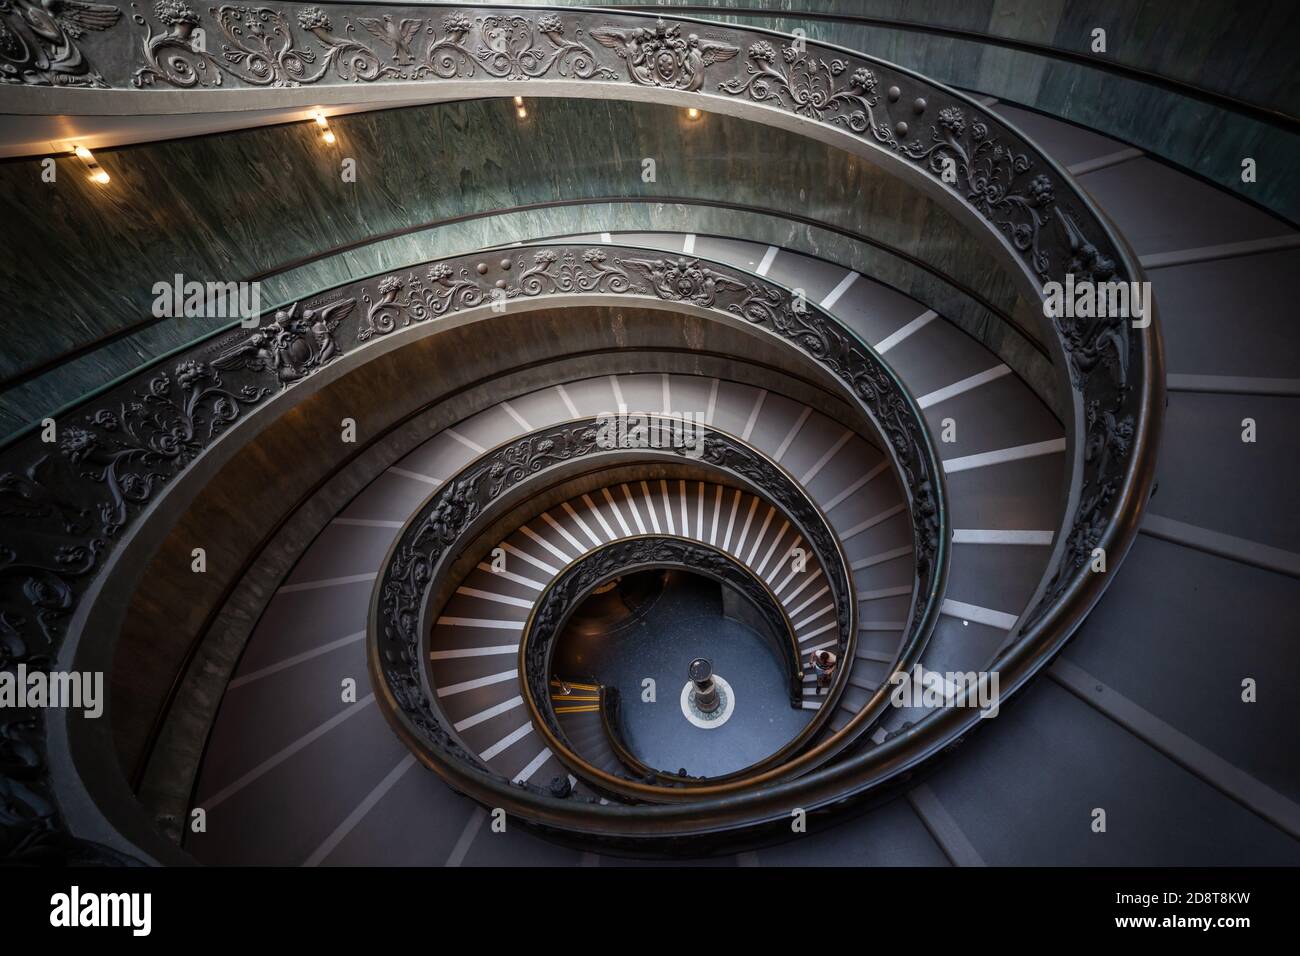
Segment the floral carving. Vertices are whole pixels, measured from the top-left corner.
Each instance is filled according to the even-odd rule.
[[[565,39],[563,25],[557,15],[544,15],[536,24],[524,16],[486,16],[479,21],[482,41],[476,55],[486,71],[493,76],[514,79],[528,79],[546,75],[554,66],[557,77],[614,79],[616,75],[611,69],[597,65],[594,52],[581,42]],[[545,38],[546,46],[538,42],[538,34]]]
[[[451,312],[481,305],[490,298],[500,301],[520,297],[532,297],[546,293],[597,292],[623,293],[634,289],[624,269],[607,264],[608,255],[601,249],[587,249],[580,258],[571,250],[544,248],[534,253],[532,265],[524,269],[515,283],[486,287],[470,275],[470,270],[462,266],[458,270],[445,263],[433,264],[423,278],[411,273],[405,279],[392,275],[379,280],[376,298],[364,289],[361,297],[368,307],[367,315],[357,334],[358,341],[365,341],[376,335],[387,335],[399,327],[436,318]]]
[[[140,506],[147,502],[158,484],[185,467],[222,429],[237,419],[243,406],[260,401],[270,390],[247,384],[235,394],[225,388],[219,375],[210,365],[189,360],[176,366],[172,377],[160,372],[131,400],[120,403],[116,410],[105,408],[83,418],[84,424],[64,427],[58,448],[82,476],[105,487],[109,495],[99,505],[100,531],[106,537],[113,537],[126,521],[128,505]]]
[[[199,22],[197,14],[182,0],[157,0],[153,7],[154,13],[158,20],[168,26],[175,26],[181,24],[195,25]]]
[[[439,22],[443,33],[439,38],[429,18],[386,15],[343,17],[341,31],[320,6],[303,7],[293,16],[278,8],[229,4],[213,9],[222,40],[219,53],[194,46],[193,35],[200,18],[180,0],[162,0],[154,6],[154,16],[165,29],[159,32],[139,13],[133,19],[146,30],[141,49],[146,63],[135,71],[132,81],[138,87],[159,82],[182,88],[221,86],[226,77],[254,86],[290,87],[320,83],[332,77],[342,81],[414,80],[473,76],[480,70],[490,77],[514,79],[537,78],[550,73],[562,78],[615,79],[616,72],[597,63],[594,51],[579,40],[566,37],[566,27],[557,15],[547,14],[536,20],[517,15],[491,15],[472,20],[462,12],[447,13]],[[378,46],[353,39],[358,25]],[[316,48],[295,30],[293,24],[316,40]]]
[[[1002,231],[1040,277],[1047,278],[1054,265],[1042,242],[1042,231],[1054,212],[1055,185],[1047,174],[1037,173],[1025,180],[1034,167],[1029,153],[1020,151],[992,135],[984,122],[968,124],[962,108],[951,106],[939,110],[937,124],[932,126],[929,143],[917,140],[897,144],[900,152],[910,159],[922,163],[943,181],[963,190],[967,201]]]
[[[378,298],[373,299],[367,290],[362,290],[362,300],[368,307],[366,317],[357,334],[357,340],[363,342],[376,335],[386,335],[397,329],[399,321],[402,326],[439,317],[450,311],[479,305],[484,299],[485,293],[475,281],[457,277],[453,269],[444,263],[429,267],[425,280],[412,273],[404,280],[396,276],[386,276],[377,285]]]
[[[507,297],[533,296],[548,292],[603,292],[622,293],[630,291],[642,291],[640,287],[634,288],[625,271],[607,264],[607,253],[601,249],[588,249],[581,256],[581,266],[573,252],[542,249],[534,255],[534,264],[520,275],[518,286],[507,291]]]
[[[154,6],[154,15],[167,29],[156,34],[147,19],[137,14],[133,19],[146,30],[141,46],[146,64],[135,71],[131,81],[139,88],[159,81],[182,88],[222,85],[225,74],[253,86],[291,87],[318,82],[331,72],[340,79],[368,81],[404,75],[399,66],[385,65],[372,49],[352,39],[333,35],[331,19],[318,7],[302,8],[295,19],[299,27],[313,36],[324,49],[323,56],[306,46],[292,27],[288,12],[262,7],[224,4],[214,11],[221,36],[220,56],[194,44],[192,36],[200,18],[178,0],[162,0]],[[406,41],[407,19],[397,28],[397,43]],[[389,35],[377,27],[369,32],[391,39]]]
[[[779,106],[811,119],[843,126],[854,133],[870,132],[882,142],[892,141],[887,129],[877,126],[873,111],[878,102],[874,91],[877,81],[874,72],[866,68],[855,69],[846,83],[840,79],[850,66],[843,58],[820,58],[791,46],[782,47],[783,65],[776,62],[775,49],[765,40],[750,46],[747,56],[746,75],[718,84],[721,92]]]

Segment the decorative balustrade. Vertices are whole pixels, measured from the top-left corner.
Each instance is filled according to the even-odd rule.
[[[970,99],[909,72],[862,54],[757,30],[677,18],[574,9],[266,4],[193,8],[178,0],[162,0],[147,9],[107,3],[10,1],[0,13],[0,111],[108,113],[202,109],[209,91],[261,90],[258,106],[380,100],[387,86],[435,99],[504,94],[633,99],[703,107],[790,128],[857,152],[921,186],[1001,251],[1028,296],[1041,300],[1048,282],[1139,282],[1138,262],[1067,174],[1017,131]],[[922,641],[937,615],[949,531],[942,505],[942,474],[918,412],[884,364],[829,316],[770,283],[696,259],[619,249],[550,246],[510,251],[518,270],[507,273],[468,257],[347,286],[277,313],[258,330],[235,330],[193,348],[59,418],[55,442],[31,434],[0,452],[0,648],[3,668],[51,666],[81,601],[142,512],[210,447],[331,363],[400,328],[454,312],[546,296],[629,297],[741,318],[803,349],[840,379],[881,429],[909,495],[919,578],[909,628]],[[1109,576],[1090,573],[1088,558],[1105,548],[1112,572],[1133,540],[1150,490],[1164,396],[1159,328],[1150,312],[1140,324],[1118,315],[1044,317],[1048,340],[1074,408],[1067,427],[1070,479],[1049,571],[998,660],[1004,694],[1012,694],[1059,649],[1099,598]],[[0,729],[8,848],[49,838],[59,820],[46,778],[42,714],[9,710]],[[855,755],[813,775],[802,796],[829,801],[896,776],[975,726],[963,714],[948,710],[871,753]],[[777,787],[726,807],[739,819],[789,792]]]
[[[779,641],[786,667],[792,704],[797,707],[803,703],[803,664],[794,626],[771,589],[751,570],[718,548],[673,535],[641,535],[596,549],[570,565],[545,590],[534,607],[521,641],[520,656],[525,702],[534,723],[563,763],[576,766],[582,777],[599,788],[601,779],[611,776],[592,767],[571,745],[555,712],[550,680],[557,644],[571,618],[586,598],[605,584],[627,574],[645,570],[676,568],[704,575],[732,589],[754,608],[769,635]],[[603,728],[612,750],[644,785],[689,787],[706,778],[684,777],[675,773],[650,769],[630,752],[621,740],[618,689],[601,685],[600,702]],[[810,739],[833,711],[844,682],[837,679],[831,693],[824,697],[818,717],[780,751],[741,772],[739,777],[772,765]],[[853,620],[851,615],[838,619],[839,635],[836,649],[841,658],[852,659]],[[836,601],[836,614],[850,610],[846,602]],[[839,578],[841,568],[826,579]]]
[[[111,389],[85,407],[59,417],[51,444],[35,432],[0,452],[0,500],[6,519],[0,550],[0,602],[6,666],[48,667],[55,657],[82,600],[144,511],[212,446],[258,415],[276,414],[276,406],[335,362],[363,361],[365,347],[448,315],[476,311],[488,316],[537,305],[626,300],[715,315],[767,331],[803,351],[840,380],[877,427],[909,498],[917,574],[909,626],[908,656],[918,653],[937,619],[949,537],[938,461],[919,411],[890,369],[849,331],[825,312],[775,284],[697,257],[667,256],[641,249],[546,244],[510,249],[505,258],[465,256],[352,283],[273,312],[257,329],[232,328]],[[13,825],[42,830],[58,826],[43,754],[43,713],[11,710],[5,717],[5,739],[24,742],[6,756],[17,814]]]
[[[547,428],[491,450],[443,485],[405,525],[380,573],[370,622],[371,666],[384,682],[392,702],[390,718],[408,726],[433,762],[456,760],[487,771],[484,763],[464,748],[427,689],[433,682],[427,671],[429,627],[441,612],[430,604],[450,562],[461,558],[493,515],[516,506],[511,494],[526,485],[547,481],[560,469],[570,473],[575,466],[608,467],[612,451],[601,438],[597,419]],[[793,679],[792,694],[800,692],[801,655],[789,620],[764,584],[722,552],[679,536],[637,536],[605,546],[576,560],[555,579],[536,603],[520,644],[520,672],[530,715],[540,731],[558,738],[562,733],[548,702],[549,659],[559,627],[597,578],[603,580],[642,566],[688,566],[731,584],[760,608],[772,607],[771,630],[782,637],[786,666]],[[777,465],[740,440],[714,429],[701,427],[698,448],[666,447],[653,454],[638,448],[620,449],[617,462],[677,460],[716,472],[720,481],[745,486],[773,505],[810,547],[809,564],[820,569],[831,592],[838,654],[851,660],[856,641],[856,622],[851,575],[835,534],[805,492]],[[832,711],[850,670],[845,667],[824,698],[827,705],[776,758],[787,756],[814,736]],[[606,786],[633,796],[652,796],[657,787],[639,784],[624,786],[611,779]],[[579,760],[556,739],[554,749],[564,760]],[[846,736],[864,729],[859,722]],[[589,776],[605,776],[586,768]]]

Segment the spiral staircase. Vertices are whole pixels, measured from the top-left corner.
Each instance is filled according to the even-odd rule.
[[[0,571],[3,666],[104,672],[109,703],[102,720],[51,710],[2,710],[0,846],[15,861],[304,865],[617,865],[656,859],[742,865],[1293,865],[1300,861],[1295,618],[1300,541],[1294,484],[1298,344],[1286,279],[1300,254],[1295,187],[1252,187],[1214,150],[1196,150],[1023,80],[1033,63],[1103,104],[1138,88],[1179,123],[1192,111],[1261,158],[1294,156],[1299,119],[1242,80],[1243,99],[1216,80],[1110,62],[945,19],[924,24],[833,3],[808,15],[742,10],[408,5],[385,16],[356,4],[133,8],[17,1],[4,11],[5,206],[22,237],[5,268],[19,323],[44,323],[3,365]],[[267,307],[252,328],[222,318],[140,319],[156,278],[257,279]],[[1150,281],[1155,303],[1134,315],[1048,315],[1049,284]],[[112,177],[93,185],[66,154],[51,185],[39,173],[60,119]],[[727,726],[711,726],[685,664],[700,658],[726,680]],[[720,617],[682,609],[687,578],[721,602]],[[937,696],[897,698],[900,677],[941,674]],[[997,691],[992,711],[959,685],[964,674]]]

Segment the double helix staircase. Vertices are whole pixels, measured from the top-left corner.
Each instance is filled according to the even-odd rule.
[[[1298,662],[1286,625],[1296,605],[1300,544],[1292,486],[1296,345],[1286,284],[1300,237],[1285,221],[1110,136],[978,94],[959,95],[843,50],[840,121],[753,91],[797,89],[761,31],[707,25],[710,68],[731,62],[705,91],[749,119],[827,127],[813,136],[871,136],[931,189],[947,154],[964,164],[955,204],[1023,273],[1150,280],[1158,306],[1151,326],[1061,321],[1000,308],[982,325],[818,249],[800,224],[780,244],[722,232],[709,209],[682,204],[697,231],[539,231],[507,245],[483,243],[320,292],[307,308],[353,302],[328,331],[347,347],[277,396],[284,401],[419,342],[491,322],[536,347],[526,362],[502,353],[500,369],[395,421],[294,503],[264,543],[212,614],[210,632],[237,616],[242,637],[218,655],[197,636],[132,789],[179,854],[204,863],[593,865],[659,855],[729,864],[1295,863],[1300,857],[1300,781],[1288,735],[1300,698],[1283,676]],[[771,599],[787,623],[797,731],[765,760],[712,778],[643,771],[610,716],[643,705],[636,692],[551,669],[565,585],[595,560],[641,541],[720,561]],[[602,445],[592,436],[610,415],[701,422],[708,452]],[[226,383],[266,389],[249,403],[277,400],[230,338],[204,353]],[[991,720],[961,706],[953,676],[1001,673],[1003,704]],[[977,170],[990,126],[1042,174],[999,184],[997,166]],[[891,679],[920,669],[945,676],[941,699],[890,703]],[[623,348],[588,348],[566,332],[566,311],[592,310]],[[578,15],[615,87],[625,35]],[[821,648],[843,654],[833,682],[819,688],[806,661]],[[739,336],[702,345],[696,325],[713,322]],[[669,674],[656,707],[674,707],[684,674]],[[675,97],[700,89],[639,81],[633,87]],[[109,471],[115,466],[91,446],[71,457]],[[657,339],[640,306],[677,325]],[[541,33],[554,48],[581,39],[572,29]],[[124,516],[140,501],[119,481]],[[1110,821],[1110,836],[1090,826],[1099,807]],[[546,95],[576,95],[580,74]],[[1243,681],[1258,683],[1258,699],[1244,703]],[[935,132],[908,140],[908,122]],[[201,808],[206,827],[184,825]]]

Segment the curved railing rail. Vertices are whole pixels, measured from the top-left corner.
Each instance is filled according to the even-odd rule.
[[[652,14],[566,8],[259,3],[194,9],[184,0],[158,0],[149,11],[137,9],[129,20],[107,12],[88,29],[44,39],[20,23],[14,26],[28,40],[26,61],[8,67],[11,81],[40,91],[0,90],[0,97],[16,112],[47,110],[56,99],[71,111],[121,110],[120,96],[148,95],[153,109],[240,108],[236,102],[207,93],[242,88],[262,90],[261,104],[380,101],[394,88],[435,99],[508,93],[640,100],[697,105],[798,130],[862,154],[916,183],[985,235],[1014,268],[1030,301],[1045,299],[1047,284],[1133,282],[1143,277],[1138,263],[1088,198],[1062,169],[1008,123],[969,98],[878,58],[765,30]],[[1054,619],[1053,608],[1096,603],[1104,581],[1085,574],[1086,556],[1104,542],[1114,565],[1130,546],[1152,478],[1151,458],[1161,414],[1162,377],[1159,336],[1150,307],[1144,327],[1132,328],[1127,316],[1059,316],[1050,322],[1055,361],[1068,370],[1075,393],[1073,415],[1066,423],[1070,444],[1069,514],[1035,607],[1016,632],[1045,620],[1073,629],[1076,615]],[[395,28],[380,29],[381,11]]]
[[[623,739],[621,715],[622,709],[621,696],[617,688],[601,685],[598,692],[601,727],[610,748],[616,759],[637,778],[648,781],[654,781],[660,773],[642,761],[629,749]]]
[[[0,452],[0,505],[6,518],[0,543],[0,645],[5,669],[49,667],[68,638],[81,639],[69,626],[90,614],[84,603],[162,493],[231,433],[263,417],[334,364],[364,361],[364,350],[421,323],[575,302],[643,304],[720,317],[761,329],[800,348],[843,382],[878,428],[909,500],[918,573],[902,660],[913,660],[934,627],[947,566],[948,528],[937,456],[919,410],[888,367],[836,319],[782,287],[721,264],[613,245],[595,248],[548,244],[511,250],[503,259],[465,256],[433,263],[422,273],[412,270],[353,282],[273,313],[257,329],[235,330],[176,355],[168,368],[147,370]],[[45,711],[12,709],[4,714],[3,740],[24,742],[1,752],[11,796],[13,845],[33,832],[60,828],[44,750]],[[882,694],[859,718],[871,720],[886,703]]]
[[[465,258],[432,266],[426,283],[413,276],[410,290],[392,276],[382,280],[357,337],[364,339],[392,334],[400,324],[437,317],[452,309],[479,306],[490,300],[503,309],[515,298],[548,295],[641,296],[742,320],[792,343],[841,382],[884,439],[886,450],[902,482],[911,521],[916,575],[901,659],[912,659],[933,630],[946,573],[949,534],[942,475],[928,430],[911,396],[876,354],[829,314],[786,289],[733,268],[694,257],[647,256],[609,245],[590,249],[551,244],[511,250],[510,257],[494,263]],[[383,676],[393,684],[397,708],[418,715],[409,732],[414,741],[428,735],[423,746],[443,746],[445,738],[432,714],[422,713],[413,632],[408,635],[408,660]],[[881,688],[843,729],[781,770],[791,773],[830,759],[850,744],[887,704],[887,688]],[[454,502],[448,508],[449,517],[476,506]],[[532,255],[532,264],[516,271],[516,264]],[[437,554],[423,558],[429,573]]]
[[[856,642],[856,613],[851,574],[840,544],[816,505],[781,467],[733,436],[701,425],[695,447],[665,447],[655,451],[611,448],[601,440],[599,419],[559,424],[490,449],[435,491],[408,521],[390,549],[374,586],[368,630],[371,667],[381,684],[380,699],[390,720],[401,729],[417,730],[424,757],[440,771],[448,761],[466,762],[488,774],[488,767],[465,748],[437,703],[436,687],[430,670],[429,637],[442,608],[438,596],[450,594],[449,565],[475,553],[475,544],[496,515],[518,508],[520,494],[532,497],[574,473],[594,475],[617,464],[676,460],[716,473],[719,480],[744,486],[776,507],[808,545],[831,590],[838,649],[842,659],[851,659]],[[565,744],[549,702],[549,655],[556,632],[549,627],[564,602],[547,601],[555,593],[549,585],[534,605],[519,645],[521,684],[532,724],[553,743],[553,752],[576,773],[604,790],[652,802],[683,799],[673,780],[660,784],[617,779],[591,766]],[[758,766],[693,785],[695,793],[738,789],[772,767],[793,773],[798,762],[785,763],[822,729],[847,681],[848,667],[841,669],[824,699],[827,705],[801,732]],[[551,585],[595,569],[611,573],[611,564],[627,568],[644,547],[648,538],[636,534],[574,559]],[[722,558],[719,575],[731,567],[730,560],[715,550],[675,536],[657,535],[648,539],[678,553]],[[789,667],[798,672],[801,663],[792,628],[778,605],[778,632],[791,642],[786,651]],[[842,745],[867,728],[861,719],[833,736]],[[544,621],[542,641],[529,640],[536,622]],[[766,587],[743,571],[739,585]]]
[[[269,4],[211,7],[201,15],[180,0],[162,0],[130,21],[106,12],[90,29],[72,31],[56,19],[53,40],[3,14],[29,51],[6,65],[0,105],[5,112],[124,112],[141,95],[157,113],[241,107],[239,98],[208,96],[215,90],[259,88],[262,106],[381,101],[395,88],[428,99],[510,94],[630,99],[706,107],[803,132],[878,162],[937,198],[1001,254],[1031,300],[1046,300],[1049,284],[1139,282],[1138,261],[1071,178],[1012,126],[962,95],[873,57],[764,31],[689,20],[593,10],[487,7],[392,7],[398,33],[364,40],[354,25],[384,10],[375,6]],[[642,255],[612,269],[602,260],[536,262],[518,278],[449,261],[416,284],[397,274],[365,288],[366,323],[351,315],[359,297],[347,287],[278,314],[258,332],[232,334],[178,355],[172,372],[150,371],[108,391],[85,408],[60,416],[53,443],[34,434],[4,449],[0,486],[6,521],[0,552],[0,640],[5,668],[49,665],[83,599],[132,523],[159,493],[249,412],[350,350],[349,331],[381,336],[387,322],[437,317],[485,303],[497,283],[508,298],[553,294],[624,296],[637,274],[640,295],[688,309],[728,311],[796,343],[844,381],[881,424],[910,495],[922,585],[914,605],[913,634],[928,634],[945,565],[947,518],[939,509],[942,478],[915,408],[870,352],[816,308],[799,309],[789,294],[735,274],[720,286],[705,279],[723,268]],[[1005,696],[1036,674],[1082,622],[1133,541],[1153,480],[1155,449],[1163,407],[1163,369],[1158,325],[1150,308],[1139,324],[1124,316],[1062,313],[1045,320],[1054,360],[1069,378],[1074,412],[1066,421],[1070,475],[1062,525],[1043,582],[995,662]],[[905,735],[800,779],[802,797],[829,803],[901,774],[976,725],[962,708],[934,713]],[[12,829],[21,832],[58,825],[43,755],[43,713],[9,712],[0,734]],[[590,828],[560,808],[524,805],[487,784],[483,792],[542,824]],[[788,791],[782,785],[726,804],[738,818],[771,813]],[[621,818],[627,834],[649,834],[675,818],[686,828],[704,825],[670,813],[658,825]],[[1106,550],[1108,574],[1092,574],[1088,560],[1097,547]],[[199,56],[192,38],[201,27],[209,52]]]
[[[524,701],[532,722],[559,760],[600,790],[644,798],[648,792],[640,786],[689,788],[710,781],[742,779],[772,765],[810,737],[821,722],[812,721],[796,739],[759,762],[734,773],[707,778],[687,777],[659,770],[632,782],[642,785],[628,790],[625,778],[609,774],[593,766],[570,746],[555,712],[549,688],[557,642],[575,611],[596,588],[622,575],[644,570],[683,568],[708,577],[735,590],[757,610],[771,634],[779,640],[789,679],[787,688],[796,707],[802,703],[802,664],[793,626],[781,604],[764,581],[719,548],[674,535],[645,534],[610,543],[579,558],[548,584],[530,613],[521,638],[519,656]],[[841,622],[837,649],[844,659],[851,653],[851,630],[854,624],[851,616]],[[824,697],[823,720],[834,708],[839,694]]]

